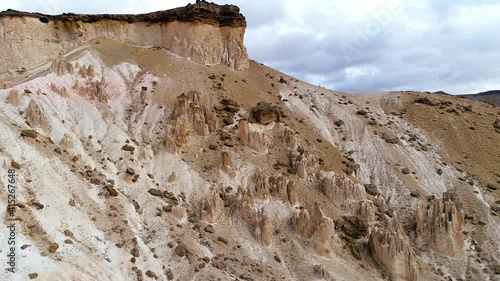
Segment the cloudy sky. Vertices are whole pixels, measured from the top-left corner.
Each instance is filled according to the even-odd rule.
[[[393,90],[445,91],[453,94],[477,92],[500,88],[500,1],[496,0],[331,0],[286,1],[264,0],[219,0],[218,4],[229,3],[238,5],[247,19],[248,25],[245,42],[251,58],[291,75],[311,83],[340,91],[355,92],[371,92]],[[182,6],[196,1],[170,0],[89,0],[85,1],[41,0],[26,1],[17,0],[0,2],[0,11],[8,8],[54,14],[66,12],[85,13],[140,13]]]

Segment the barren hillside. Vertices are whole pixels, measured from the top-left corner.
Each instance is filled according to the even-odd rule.
[[[494,106],[451,96],[404,92],[350,95],[313,86],[247,58],[243,43],[244,18],[235,7],[201,3],[173,11],[184,14],[157,27],[164,31],[160,37],[154,36],[155,25],[142,16],[133,21],[109,15],[90,23],[85,16],[52,17],[20,13],[0,13],[1,47],[9,50],[2,58],[0,101],[0,206],[6,223],[0,232],[2,257],[8,254],[9,223],[16,222],[16,273],[1,271],[0,280],[395,280],[500,280],[500,109]],[[59,43],[43,45],[43,57],[33,60],[41,46],[37,36],[20,45],[12,40],[16,32],[30,32],[50,41],[59,35]],[[14,218],[7,212],[9,175],[16,173],[16,201]],[[226,25],[229,10],[239,23]],[[83,36],[74,35],[73,25],[80,26]],[[207,12],[210,20],[199,22]]]

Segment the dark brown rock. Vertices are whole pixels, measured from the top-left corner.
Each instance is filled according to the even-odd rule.
[[[123,150],[127,151],[132,152],[135,150],[135,147],[127,144],[123,146],[122,149]]]
[[[260,102],[252,109],[251,114],[255,119],[258,123],[266,125],[272,122],[278,121],[279,116],[279,112],[278,111],[275,107],[268,103],[262,102]]]
[[[188,251],[187,250],[185,246],[181,244],[182,245],[178,245],[175,250],[176,255],[181,256],[179,257],[183,257],[186,256]]]
[[[22,130],[20,135],[22,136],[20,137],[26,138],[24,137],[32,138],[36,138],[38,134],[36,131],[32,130]]]
[[[159,196],[160,198],[163,194],[160,190],[152,188],[148,190],[149,193],[154,196]]]
[[[59,248],[59,244],[57,243],[52,243],[49,247],[49,252],[51,253],[55,253],[58,249]]]
[[[20,169],[21,167],[22,166],[18,163],[12,160],[11,163],[11,167],[13,167],[15,169]]]

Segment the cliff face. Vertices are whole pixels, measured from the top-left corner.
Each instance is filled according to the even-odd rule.
[[[246,25],[246,20],[239,12],[239,8],[231,5],[220,6],[215,4],[201,2],[176,9],[139,15],[87,15],[65,14],[54,16],[8,10],[0,13],[0,47],[2,51],[0,55],[0,79],[4,78],[9,75],[20,74],[26,69],[57,58],[59,54],[67,52],[93,39],[104,37],[118,40],[122,42],[142,46],[159,46],[167,49],[176,54],[198,63],[210,65],[224,64],[237,70],[247,69],[249,65],[247,52],[243,42]]]

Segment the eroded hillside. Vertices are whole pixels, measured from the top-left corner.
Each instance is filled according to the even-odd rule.
[[[17,175],[18,273],[1,272],[1,280],[26,280],[36,275],[38,280],[499,280],[500,198],[497,188],[500,180],[500,110],[492,106],[447,96],[400,92],[354,95],[334,92],[305,83],[253,61],[246,70],[238,71],[224,64],[208,66],[190,61],[159,45],[138,46],[100,36],[10,77],[0,95],[0,155],[2,184],[7,185],[8,169],[16,168]],[[0,209],[6,210],[7,186],[0,191]],[[9,234],[2,229],[2,241]]]

